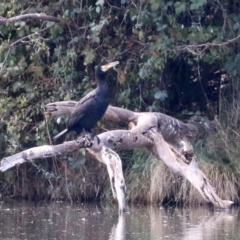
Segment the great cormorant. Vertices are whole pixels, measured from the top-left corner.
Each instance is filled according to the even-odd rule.
[[[74,108],[73,112],[71,114],[69,119],[68,126],[65,130],[56,135],[53,140],[59,139],[58,138],[63,136],[72,131],[74,131],[78,134],[84,131],[91,132],[91,130],[96,124],[103,116],[109,104],[109,92],[108,85],[106,79],[107,75],[107,71],[111,68],[120,63],[116,61],[114,62],[108,63],[104,65],[100,64],[95,68],[95,78],[97,85],[96,89],[95,89],[90,92],[79,101]]]

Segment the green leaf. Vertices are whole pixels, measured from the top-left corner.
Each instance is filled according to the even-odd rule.
[[[94,32],[100,32],[103,27],[103,26],[108,22],[104,20],[100,22],[101,23],[97,25],[93,25],[91,28],[91,31]]]
[[[35,28],[31,28],[31,32],[34,32],[32,33],[37,32],[39,31],[39,28],[37,27]]]
[[[73,11],[74,12],[78,14],[83,11],[79,8],[74,8]]]
[[[19,66],[14,66],[13,69],[15,71],[19,71],[20,70]]]
[[[20,24],[21,27],[23,27],[27,24],[23,21],[21,21]]]
[[[69,16],[69,10],[67,8],[64,13],[64,16]]]
[[[88,65],[88,64],[92,63],[95,57],[95,51],[94,53],[93,49],[87,49],[83,51],[83,55],[85,55],[84,65]]]
[[[154,11],[158,10],[159,6],[160,8],[160,3],[157,1],[151,4],[151,10]]]
[[[67,44],[71,45],[69,44],[78,43],[79,42],[79,38],[80,37],[76,36]]]
[[[13,60],[10,60],[9,62],[9,66],[13,67],[15,65]]]
[[[154,95],[154,98],[158,100],[163,101],[168,97],[167,91],[165,90],[160,91],[162,90],[157,91]]]
[[[144,38],[144,33],[141,29],[138,33],[138,36],[140,40],[143,40]]]
[[[182,2],[176,2],[174,5],[176,14],[178,15],[186,10],[186,3]]]
[[[96,43],[100,43],[100,38],[97,36],[93,36],[93,39],[92,40]]]
[[[48,27],[54,26],[56,24],[53,22],[48,21],[46,25]]]
[[[14,176],[14,172],[11,170],[7,170],[9,171],[4,172],[4,175],[7,181],[9,181],[13,180]]]
[[[190,9],[192,10],[196,10],[203,6],[205,3],[206,5],[206,0],[191,0],[192,4],[191,2]]]
[[[78,159],[78,164],[81,165],[82,165],[87,161],[85,160],[87,159],[83,158],[79,160]]]
[[[25,30],[22,29],[18,30],[18,35],[19,37],[23,37],[24,35],[24,31]]]

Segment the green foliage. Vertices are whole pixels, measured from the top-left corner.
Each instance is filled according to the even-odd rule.
[[[127,164],[125,171],[124,169],[125,174],[125,178],[127,189],[127,200],[131,202],[149,202],[149,191],[151,175],[151,165],[153,157],[149,156],[149,152],[145,150],[141,149],[134,149],[131,156],[128,157],[128,166]]]

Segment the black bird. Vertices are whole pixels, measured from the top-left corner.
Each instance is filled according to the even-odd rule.
[[[108,63],[104,65],[100,64],[95,68],[95,79],[97,84],[97,88],[93,90],[86,95],[78,102],[74,108],[73,112],[71,114],[69,119],[68,126],[65,130],[56,135],[53,139],[54,141],[60,137],[65,136],[68,132],[74,131],[78,134],[84,131],[91,132],[91,130],[96,124],[103,116],[109,104],[110,99],[108,95],[109,91],[108,86],[106,79],[107,75],[107,71],[111,68],[120,63],[116,61],[114,62]]]

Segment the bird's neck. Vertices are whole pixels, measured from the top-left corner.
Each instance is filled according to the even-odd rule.
[[[100,93],[104,93],[103,94],[108,92],[108,85],[106,81],[104,80],[98,79],[97,82],[97,89]]]

